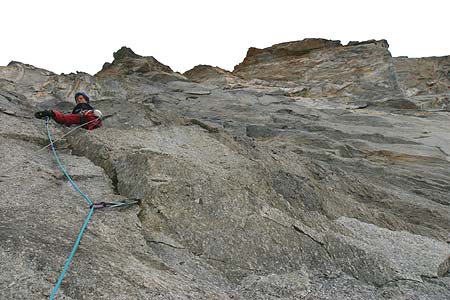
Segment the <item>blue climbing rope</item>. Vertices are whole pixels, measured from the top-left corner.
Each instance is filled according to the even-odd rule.
[[[136,199],[133,199],[130,201],[112,202],[108,203],[104,202],[98,203],[93,203],[86,194],[83,193],[78,186],[72,179],[62,164],[57,154],[49,127],[49,122],[50,120],[47,116],[46,123],[46,127],[48,136],[53,154],[57,162],[59,167],[62,171],[66,177],[75,189],[86,201],[89,204],[90,210],[79,232],[78,236],[70,254],[66,261],[62,272],[56,283],[50,296],[48,300],[53,300],[59,288],[80,243],[83,235],[93,214],[95,209],[104,208],[108,208],[126,206],[134,204],[138,204],[140,200]]]
[[[78,186],[72,179],[68,173],[67,172],[65,168],[62,164],[56,152],[50,131],[49,126],[49,117],[47,117],[46,121],[46,125],[48,137],[50,142],[51,148],[56,161],[57,161],[59,167],[63,173],[75,189],[76,191],[80,193],[81,196],[85,199],[87,203],[91,206],[93,203],[86,194],[83,193]]]
[[[84,232],[92,216],[95,209],[95,208],[96,207],[92,206],[86,219],[78,235],[77,239],[67,260],[65,264],[62,272],[51,294],[49,300],[53,300],[57,292],[68,269],[77,249],[79,245]]]
[[[85,230],[90,220],[95,209],[93,203],[86,194],[83,193],[78,186],[72,179],[60,161],[55,148],[49,127],[49,119],[47,116],[46,123],[46,127],[48,136],[53,154],[60,168],[66,177],[70,182],[75,189],[84,198],[91,208],[87,217],[85,220],[83,225],[78,235],[77,239],[67,260],[60,276],[51,294],[49,299],[53,300],[58,290],[74,256],[78,247],[80,243]]]

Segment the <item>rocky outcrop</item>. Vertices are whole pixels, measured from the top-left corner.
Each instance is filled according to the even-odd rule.
[[[394,64],[399,85],[405,95],[414,99],[422,109],[450,109],[450,100],[449,96],[450,90],[450,56],[442,57],[414,58],[403,57],[394,58]]]
[[[354,42],[344,47],[337,41],[330,41],[319,39],[307,39],[302,41],[280,44],[264,49],[257,49],[251,48],[243,62],[235,67],[233,74],[245,79],[251,79],[256,78],[268,81],[289,81],[298,86],[304,87],[304,96],[311,97],[333,97],[341,100],[358,98],[363,99],[378,100],[388,97],[403,97],[398,86],[393,68],[393,62],[385,41]]]
[[[331,41],[323,39],[306,39],[301,41],[284,43],[278,44],[268,48],[263,49],[253,48],[253,47],[248,50],[247,55],[242,63],[236,66],[234,72],[237,73],[243,73],[246,67],[247,67],[261,63],[269,63],[275,60],[282,60],[288,57],[297,57],[305,55],[314,50],[319,50],[338,47],[342,46],[340,41]]]
[[[102,78],[114,76],[138,74],[141,76],[146,77],[153,81],[160,81],[165,82],[179,80],[186,80],[183,76],[173,72],[171,68],[161,63],[152,56],[144,57],[136,54],[129,48],[123,47],[113,54],[115,60],[111,63],[106,63],[100,72],[96,74],[97,77]]]
[[[242,80],[236,76],[235,76],[230,72],[220,68],[206,65],[198,65],[192,69],[187,71],[182,75],[186,77],[191,81],[200,83],[200,82],[212,84],[222,86],[234,87],[240,84],[243,84]]]
[[[388,49],[389,48],[389,44],[388,44],[387,40],[377,40],[371,39],[373,40],[363,41],[351,41],[346,45],[349,46],[354,46],[366,44],[374,44],[381,47]]]
[[[189,79],[194,82],[200,82],[212,79],[216,77],[223,77],[221,76],[231,75],[231,73],[225,70],[218,67],[214,67],[206,65],[198,65],[192,69],[187,71],[182,75],[186,76]]]
[[[199,66],[180,76],[150,57],[142,57],[126,47],[116,52],[113,63],[94,76],[83,73],[60,75],[17,62],[0,68],[0,152],[2,156],[0,176],[0,279],[1,299],[43,299],[48,297],[89,208],[61,174],[51,154],[44,147],[48,142],[43,122],[31,116],[36,109],[53,108],[70,111],[73,105],[73,94],[81,89],[90,94],[95,107],[112,116],[104,121],[104,126],[93,131],[77,130],[66,135],[70,129],[54,124],[50,127],[56,138],[66,136],[56,144],[62,161],[79,186],[96,202],[140,198],[140,206],[96,211],[57,296],[69,299],[363,299],[449,299],[450,293],[448,230],[450,226],[450,213],[448,196],[450,175],[450,141],[447,112],[417,110],[420,99],[405,92],[405,78],[420,82],[416,74],[397,76],[395,64],[383,41],[371,41],[342,46],[339,42],[314,39],[277,45],[270,49],[252,50],[247,59],[232,73],[209,66]],[[352,84],[340,90],[335,88],[339,81]],[[432,95],[429,89],[419,95]]]

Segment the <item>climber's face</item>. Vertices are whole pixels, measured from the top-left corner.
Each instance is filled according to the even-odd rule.
[[[83,103],[87,103],[87,102],[84,96],[80,95],[76,98],[76,103],[78,104]]]

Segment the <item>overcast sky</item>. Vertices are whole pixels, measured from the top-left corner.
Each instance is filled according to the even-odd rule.
[[[104,1],[96,0],[0,0],[0,65],[4,66],[13,60],[34,65],[57,73],[66,73],[81,71],[93,74],[99,71],[104,63],[113,61],[112,53],[125,45],[133,49],[135,53],[146,56],[153,56],[176,71],[183,72],[199,64],[208,64],[230,70],[243,60],[249,47],[265,48],[278,43],[309,38],[322,38],[340,40],[344,45],[350,41],[361,41],[371,39],[387,39],[393,56],[425,57],[450,55],[450,0],[407,1],[381,0],[371,1],[357,0],[291,0],[260,1],[246,0],[183,0],[139,0]]]

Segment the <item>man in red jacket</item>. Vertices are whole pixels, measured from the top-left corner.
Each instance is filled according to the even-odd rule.
[[[102,126],[101,117],[102,119],[102,113],[98,110],[94,109],[89,103],[89,98],[87,94],[83,92],[77,92],[75,95],[75,100],[77,104],[74,108],[71,114],[64,114],[58,111],[54,110],[49,110],[39,111],[35,113],[35,117],[41,119],[45,119],[46,117],[53,118],[57,123],[64,124],[68,126],[75,124],[78,125],[86,124],[82,127],[88,130],[92,130]]]

